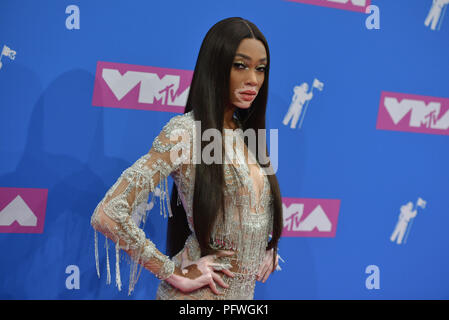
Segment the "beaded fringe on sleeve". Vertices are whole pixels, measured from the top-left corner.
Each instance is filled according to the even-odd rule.
[[[160,279],[165,279],[173,273],[174,267],[174,263],[166,256],[155,252],[155,247],[153,242],[146,238],[143,229],[149,212],[153,207],[155,203],[155,198],[159,198],[160,210],[160,215],[172,217],[168,192],[167,172],[161,168],[159,163],[158,170],[160,173],[159,185],[155,188],[152,179],[155,171],[147,168],[143,170],[143,163],[147,161],[150,156],[147,154],[142,157],[131,167],[124,171],[122,175],[108,192],[104,199],[113,194],[116,189],[125,178],[129,183],[125,191],[109,200],[104,207],[104,212],[119,224],[112,230],[108,230],[109,239],[110,238],[115,240],[115,272],[116,284],[119,290],[121,290],[120,260],[120,249],[133,249],[135,253],[130,262],[130,268],[129,287],[128,294],[130,295],[139,278],[143,263],[147,261],[151,258],[157,258],[160,262],[162,266],[159,272],[156,276]],[[107,285],[111,283],[109,248],[108,236],[105,239],[106,259]],[[98,237],[96,227],[95,229],[95,249],[96,269],[98,277],[100,277],[98,246]],[[138,188],[143,189],[136,195],[136,199],[130,208],[127,197],[131,190],[135,190]],[[92,225],[95,226],[96,213],[103,200],[96,208],[91,220]],[[151,201],[147,203],[149,197],[150,189],[155,191],[152,194]],[[120,246],[119,241],[126,240],[126,246]],[[131,216],[128,212],[132,212]]]

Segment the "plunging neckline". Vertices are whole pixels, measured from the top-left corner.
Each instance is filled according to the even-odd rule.
[[[243,173],[243,182],[246,186],[250,195],[249,212],[250,214],[261,215],[260,213],[265,197],[267,190],[268,182],[263,170],[259,163],[255,159],[254,155],[244,142],[242,135],[236,129],[232,129],[232,136],[242,140],[240,142],[243,146],[243,154],[234,147],[234,142],[238,145],[236,139],[233,143],[232,149],[236,158],[228,164],[234,167],[237,172]],[[255,190],[256,181],[262,178],[261,187]],[[248,164],[251,157],[251,162],[256,162],[253,164]],[[233,162],[237,160],[237,165]],[[252,166],[256,169],[251,170]],[[251,212],[255,209],[256,213]],[[261,210],[264,212],[267,210]]]

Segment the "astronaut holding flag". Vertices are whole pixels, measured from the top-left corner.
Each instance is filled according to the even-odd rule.
[[[390,241],[398,243],[396,244],[401,244],[404,238],[404,242],[405,244],[411,228],[413,221],[417,214],[417,209],[413,210],[413,204],[410,200],[406,205],[401,206],[399,217],[395,228],[390,238]],[[419,197],[416,204],[415,208],[420,207],[424,209],[426,205],[426,201]],[[405,240],[404,237],[405,235]]]
[[[4,44],[2,51],[0,55],[0,70],[2,66],[2,64],[1,60],[2,56],[6,56],[13,60],[15,59],[16,51],[12,50],[8,47],[5,45]]]
[[[300,125],[301,128],[302,123],[308,103],[313,97],[313,88],[317,88],[322,92],[324,84],[315,78],[313,82],[311,91],[307,93],[308,89],[308,84],[304,82],[304,83],[299,86],[295,86],[293,90],[294,94],[288,111],[283,120],[283,124],[287,126],[291,119],[290,128],[295,129],[298,121],[301,115],[304,103],[307,101],[306,107],[304,110]]]

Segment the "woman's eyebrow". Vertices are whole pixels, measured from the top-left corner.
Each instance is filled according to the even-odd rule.
[[[240,56],[243,57],[243,58],[251,61],[252,60],[251,57],[248,56],[244,54],[240,53],[236,53],[236,56]],[[260,62],[263,61],[267,61],[267,58],[263,58],[259,60]]]

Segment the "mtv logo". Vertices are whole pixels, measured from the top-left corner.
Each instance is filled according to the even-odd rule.
[[[46,208],[48,189],[18,188],[0,188],[0,233],[43,233]]]
[[[335,237],[340,205],[340,200],[336,199],[323,199],[291,198],[282,198],[283,206],[283,210],[284,226],[282,234],[283,237]]]
[[[449,99],[391,92],[382,92],[380,102],[376,129],[389,130],[432,134],[449,135]]]
[[[160,111],[183,113],[187,100],[193,73],[193,71],[144,66],[116,63],[104,62],[98,61],[97,66],[92,104],[94,106]]]
[[[315,5],[339,9],[361,12],[365,13],[367,7],[371,5],[371,0],[287,0],[289,1],[302,3]]]

